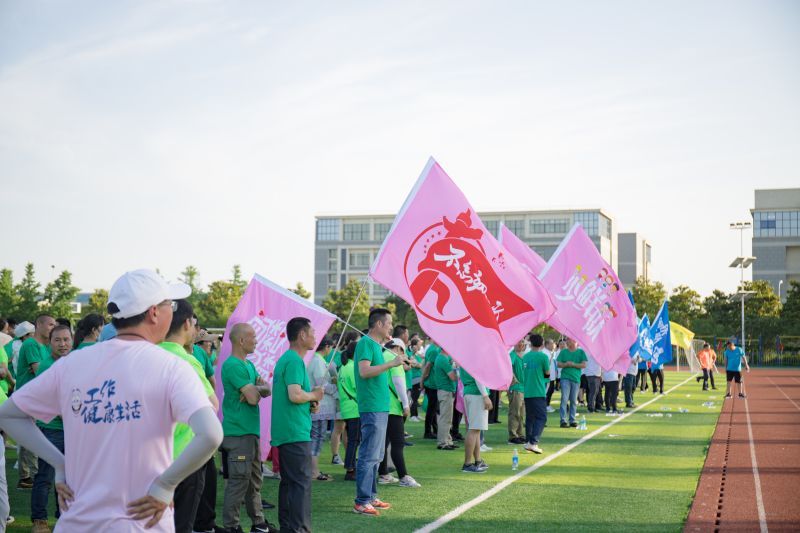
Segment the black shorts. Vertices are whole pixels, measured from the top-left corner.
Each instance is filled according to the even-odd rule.
[[[741,372],[739,371],[734,371],[726,370],[726,374],[727,380],[728,382],[736,380],[734,381],[737,383],[741,383],[742,381]]]

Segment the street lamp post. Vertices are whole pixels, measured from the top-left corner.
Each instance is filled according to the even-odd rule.
[[[781,287],[783,283],[783,282],[782,278],[778,283],[778,292],[779,302],[781,299]]]
[[[745,308],[744,301],[747,294],[753,294],[757,291],[748,291],[744,290],[744,269],[750,266],[757,258],[753,256],[744,256],[743,249],[743,236],[744,230],[752,228],[751,222],[736,222],[730,224],[730,228],[736,230],[740,230],[740,254],[730,265],[731,268],[740,268],[740,289],[736,293],[740,295],[741,303],[741,346],[743,351],[745,351]]]

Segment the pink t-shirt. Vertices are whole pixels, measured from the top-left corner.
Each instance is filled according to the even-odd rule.
[[[113,339],[75,351],[60,359],[48,370],[14,393],[14,404],[33,418],[49,421],[57,415],[63,418],[65,437],[65,465],[66,481],[73,491],[75,498],[68,511],[62,514],[56,525],[56,531],[89,531],[120,532],[143,531],[146,521],[133,521],[127,515],[127,504],[146,495],[152,483],[172,462],[173,434],[176,422],[187,422],[191,415],[210,404],[207,396],[191,365],[149,342]],[[168,507],[159,523],[147,531],[174,532],[173,511]]]

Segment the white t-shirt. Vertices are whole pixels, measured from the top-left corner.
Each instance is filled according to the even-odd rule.
[[[550,364],[550,371],[549,380],[552,382],[558,379],[558,369],[556,360],[559,352],[558,349],[552,352],[547,349],[543,349],[543,352],[547,354],[549,358]]]
[[[146,495],[153,481],[172,463],[173,433],[176,422],[187,422],[194,413],[211,405],[200,381],[188,363],[150,342],[113,339],[71,353],[61,358],[48,370],[14,393],[14,404],[31,417],[46,421],[61,415],[64,424],[66,457],[65,464],[66,481],[73,491],[76,499],[56,523],[56,531],[144,532],[145,521],[133,521],[127,514],[127,504]],[[174,532],[173,510],[168,507],[158,524],[147,531]]]
[[[602,370],[599,363],[594,359],[591,355],[587,354],[587,361],[585,371],[586,369],[585,375],[588,377],[594,377],[592,376],[600,377],[602,374]]]
[[[610,371],[603,371],[602,376],[603,381],[605,382],[609,382],[618,381],[619,379],[619,373],[613,370],[608,370]]]
[[[639,361],[638,357],[631,358],[631,362],[627,370],[627,374],[630,375],[634,375],[634,376],[638,374],[638,367]]]

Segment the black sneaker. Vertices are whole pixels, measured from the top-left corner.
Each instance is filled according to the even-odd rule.
[[[17,489],[25,490],[32,489],[33,485],[33,480],[30,478],[24,478],[19,480],[17,485]]]
[[[250,531],[252,533],[275,533],[279,532],[279,528],[275,525],[268,522],[264,522],[264,523],[252,525]]]
[[[276,508],[275,507],[275,505],[270,503],[266,500],[265,499],[261,499],[261,501],[262,509],[267,510]]]
[[[356,477],[355,470],[351,470],[353,471],[347,471],[344,477],[345,482],[346,481],[356,481]]]
[[[567,423],[562,421],[560,424],[561,429],[562,428],[566,428],[569,427]]]
[[[414,446],[414,443],[411,442],[407,440],[403,442],[405,447],[409,447]]]
[[[747,396],[743,393],[739,393],[738,396],[740,398],[746,398]]]
[[[571,422],[569,425],[570,428],[577,428],[578,426],[577,422]]]

